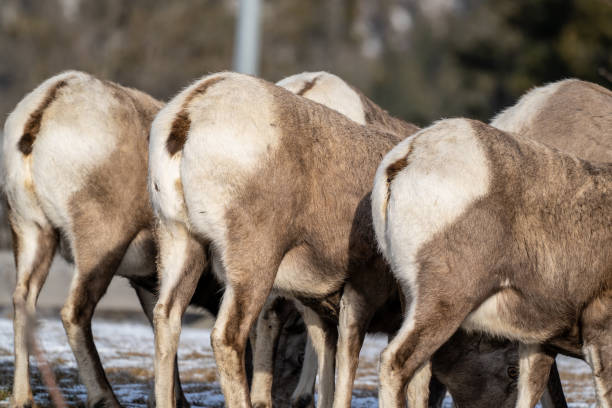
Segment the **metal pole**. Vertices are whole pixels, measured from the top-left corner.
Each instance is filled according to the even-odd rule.
[[[238,72],[254,75],[258,75],[259,53],[259,28],[260,0],[240,0],[239,14],[236,31],[234,52],[233,69]]]

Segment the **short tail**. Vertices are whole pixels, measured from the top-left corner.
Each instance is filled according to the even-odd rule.
[[[384,257],[388,258],[386,241],[387,221],[387,210],[391,196],[393,182],[400,172],[409,165],[409,156],[412,150],[412,146],[414,138],[407,138],[402,141],[387,154],[383,159],[377,170],[374,182],[371,199],[372,203],[372,209],[373,223],[379,248]]]

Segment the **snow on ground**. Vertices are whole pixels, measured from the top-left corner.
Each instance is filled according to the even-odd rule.
[[[128,407],[145,407],[152,379],[154,347],[152,330],[148,325],[132,322],[122,322],[94,319],[93,331],[96,344],[109,379],[122,405]],[[193,406],[223,407],[223,399],[217,382],[209,329],[183,328],[179,350],[179,361],[182,380],[187,397]],[[39,324],[38,337],[41,346],[54,369],[65,398],[71,406],[81,405],[86,399],[86,389],[79,383],[76,368],[76,363],[66,339],[60,319],[42,319]],[[361,354],[360,363],[353,399],[352,406],[359,408],[377,408],[377,364],[379,353],[386,344],[386,336],[368,336]],[[560,356],[558,364],[570,407],[577,408],[595,407],[595,398],[589,367],[581,361]],[[0,406],[7,406],[13,372],[13,340],[12,321],[0,317]],[[50,406],[49,398],[34,369],[33,389],[36,401],[41,407]],[[453,402],[447,397],[444,407],[450,408]]]

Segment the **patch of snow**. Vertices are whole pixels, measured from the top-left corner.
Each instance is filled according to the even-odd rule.
[[[153,374],[154,340],[152,328],[145,324],[94,319],[92,326],[94,337],[101,359],[118,398],[124,406],[144,408],[149,395]],[[185,393],[193,407],[223,407],[223,397],[218,383],[215,379],[216,373],[214,358],[210,342],[210,330],[186,327],[182,330],[179,348],[179,365]],[[86,400],[86,388],[77,381],[76,362],[66,339],[60,319],[42,319],[38,326],[37,338],[48,359],[58,374],[58,382],[69,405],[77,405]],[[378,387],[378,362],[380,353],[387,344],[387,336],[375,335],[366,337],[360,356],[360,362],[351,406],[359,408],[377,408],[376,391]],[[594,402],[595,398],[589,366],[581,360],[560,356],[557,360],[570,408],[588,408],[597,406]],[[0,378],[12,378],[13,354],[13,332],[11,320],[0,317]],[[33,390],[36,402],[42,405],[49,405],[49,397],[42,385],[35,385]],[[448,395],[443,404],[444,408],[452,408],[452,400]],[[0,402],[0,407],[8,406],[8,398]],[[32,368],[36,370],[36,361],[31,358]],[[9,386],[2,381],[0,391]]]

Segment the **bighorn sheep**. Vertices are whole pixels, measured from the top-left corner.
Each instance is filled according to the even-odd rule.
[[[320,264],[314,261],[317,254],[308,255],[309,244],[300,242],[285,259],[290,262],[304,261],[289,272],[286,265],[281,266],[276,283],[292,297],[310,298],[329,295],[346,300],[352,290],[351,284],[345,282],[349,258],[346,250],[356,206],[367,192],[367,185],[355,175],[346,191],[320,190],[309,191],[322,207],[308,215],[294,207],[301,198],[307,205],[309,192],[291,183],[271,183],[264,188],[272,188],[266,196],[275,203],[273,207],[256,209],[255,202],[241,203],[245,215],[257,210],[261,216],[248,222],[253,225],[271,222],[281,228],[276,238],[263,229],[261,239],[247,241],[259,246],[260,255],[243,253],[245,259],[262,265],[261,273],[244,274],[245,281],[237,285],[235,276],[224,271],[229,268],[225,255],[241,253],[225,250],[232,240],[225,241],[225,210],[236,203],[227,196],[226,188],[245,188],[245,167],[263,165],[260,148],[276,155],[272,141],[294,129],[296,145],[304,143],[305,153],[320,145],[326,149],[325,142],[313,142],[318,134],[331,142],[322,130],[330,115],[341,122],[343,136],[356,141],[346,150],[357,150],[366,160],[358,167],[368,168],[373,178],[375,163],[381,155],[400,139],[386,134],[370,140],[367,133],[375,133],[337,113],[261,80],[237,74],[226,73],[208,77],[187,88],[171,101],[157,116],[152,126],[150,149],[150,189],[154,206],[165,234],[172,237],[165,253],[162,239],[160,270],[162,281],[159,300],[155,308],[156,354],[156,398],[161,404],[173,405],[173,390],[167,386],[172,377],[170,355],[176,352],[181,317],[185,306],[185,297],[189,297],[200,272],[190,266],[190,255],[184,247],[203,255],[209,242],[213,270],[226,284],[224,299],[212,338],[221,374],[221,382],[228,406],[250,403],[244,372],[243,352],[250,328],[268,296],[283,254],[276,252],[286,246],[288,237],[282,230],[282,221],[274,216],[278,204],[299,218],[298,224],[315,226],[309,234],[315,251],[320,252]],[[202,184],[211,207],[197,209],[198,216],[220,217],[212,226],[215,231],[203,233],[194,216],[190,193],[193,189],[190,177],[184,170],[193,166],[195,157],[201,155],[186,148],[196,141],[204,141],[211,156],[201,156]],[[305,116],[312,110],[322,121],[315,124],[311,137],[295,119],[301,108]],[[371,233],[369,242],[361,237],[363,230],[358,227],[353,238],[359,238],[354,255],[365,256],[368,251],[375,254]],[[353,166],[344,154],[348,153],[340,142],[336,150],[342,157],[342,165],[334,166],[330,173],[340,173]],[[316,325],[336,326],[312,313],[305,313],[311,336]],[[351,341],[352,353],[356,362],[363,334],[346,336],[341,330],[340,337]],[[318,369],[331,365],[332,374],[335,353],[326,353]],[[386,273],[375,284],[385,288],[394,284],[390,274]],[[235,350],[223,355],[223,338],[235,344]],[[325,158],[312,155],[302,164],[308,168]],[[364,270],[371,266],[354,259],[350,269]],[[339,378],[351,377],[347,396],[350,404],[350,388],[355,367],[346,367],[353,375],[339,374]],[[300,164],[285,160],[282,166],[284,171]],[[220,184],[209,184],[203,180],[221,176]],[[218,144],[207,137],[212,134],[223,135]],[[252,285],[247,299],[242,298],[245,285]],[[325,220],[343,225],[338,228],[326,226]],[[325,342],[325,334],[335,332],[331,329],[318,331]],[[271,109],[288,110],[280,118]],[[218,328],[225,326],[233,333],[226,335]],[[236,166],[231,175],[226,172],[228,164]],[[259,193],[252,189],[253,199],[259,200]],[[334,385],[330,384],[320,378],[321,387]],[[301,184],[307,182],[304,175],[298,176]],[[291,188],[282,194],[274,189]],[[235,300],[246,301],[246,305],[234,304]],[[290,228],[287,232],[293,234],[302,232]],[[379,256],[373,265],[383,264]],[[327,309],[329,313],[338,313],[335,308]],[[170,245],[180,249],[171,253]],[[324,304],[315,300],[310,306]],[[232,214],[231,219],[241,223],[237,217]],[[367,317],[358,324],[367,325]],[[381,150],[377,156],[370,149]],[[330,391],[320,390],[323,397]],[[343,305],[340,311],[352,309]],[[299,111],[289,113],[296,106]],[[362,329],[348,324],[351,329]]]
[[[3,146],[4,191],[7,197],[17,271],[17,284],[14,292],[15,372],[11,406],[19,407],[32,405],[32,393],[29,379],[28,334],[27,315],[34,315],[37,297],[45,282],[51,261],[58,245],[62,256],[75,263],[75,274],[62,315],[71,346],[75,353],[81,377],[88,390],[88,405],[119,406],[106,378],[91,336],[91,319],[97,303],[115,274],[127,277],[135,290],[147,317],[151,320],[158,285],[155,264],[154,220],[147,190],[148,136],[151,123],[162,103],[139,91],[95,78],[83,72],[68,71],[46,80],[20,102],[5,123]],[[203,273],[191,302],[216,314],[221,300],[222,287],[211,273]],[[180,406],[188,406],[175,371],[175,391]]]
[[[319,350],[319,372],[333,372],[335,351],[335,327],[339,326],[338,353],[338,392],[335,396],[335,406],[348,406],[361,342],[372,317],[390,298],[389,294],[398,289],[386,264],[376,251],[370,217],[368,180],[372,180],[378,159],[403,137],[375,126],[364,127],[329,109],[291,94],[262,80],[231,73],[222,73],[203,78],[180,93],[158,114],[152,126],[150,150],[150,189],[153,203],[168,237],[166,254],[162,249],[160,298],[155,308],[156,354],[156,399],[170,406],[173,402],[171,355],[176,353],[182,312],[200,272],[191,266],[189,249],[204,257],[208,246],[214,271],[226,284],[226,292],[212,336],[222,386],[228,406],[251,405],[244,373],[243,352],[250,328],[273,287],[282,294],[296,298],[312,312],[304,314],[310,333],[321,338],[315,344],[325,344],[325,350]],[[334,386],[320,378],[320,386]]]
[[[95,308],[115,273],[127,277],[135,289],[147,317],[151,320],[157,286],[152,212],[147,190],[148,135],[151,121],[163,104],[139,91],[95,78],[82,72],[69,71],[50,78],[24,97],[7,119],[4,130],[3,153],[4,189],[8,202],[17,271],[17,284],[13,295],[15,342],[15,372],[11,406],[20,407],[32,405],[32,394],[29,379],[27,316],[34,313],[37,297],[47,277],[49,267],[59,242],[60,254],[75,264],[75,273],[68,298],[60,314],[79,367],[80,375],[88,390],[88,406],[119,406],[105,375],[92,338],[91,319]],[[220,301],[220,285],[210,276],[199,285],[194,302],[216,314]],[[180,405],[187,405],[176,375],[176,387]]]
[[[298,95],[302,96],[338,111],[357,123],[364,125],[377,126],[393,132],[410,134],[419,129],[411,124],[397,119],[389,115],[361,93],[335,75],[325,72],[303,72],[283,79],[276,84]],[[277,309],[284,310],[282,298],[277,297],[274,299],[270,298],[261,314],[257,324],[257,351],[254,356],[254,364],[253,381],[251,387],[251,401],[255,407],[272,407],[272,364],[274,360],[274,345],[279,332],[280,321]],[[293,406],[308,406],[314,403],[314,387],[317,368],[316,356],[309,337],[304,356],[304,364],[298,384],[291,398]],[[329,372],[321,377],[329,380],[334,377],[333,368],[327,364]],[[329,395],[320,397],[321,404],[330,401],[334,397]],[[298,304],[301,310],[305,313],[303,305]],[[324,343],[318,346],[321,352]]]
[[[515,345],[509,342],[499,342],[492,339],[457,333],[437,355],[433,362],[434,376],[448,388],[458,406],[489,406],[492,400],[501,406],[514,406],[516,394],[513,384],[518,374],[518,355]],[[415,132],[417,128],[391,116],[358,91],[336,76],[325,72],[308,72],[289,77],[277,83],[297,94],[308,98],[343,113],[355,122],[379,127],[383,130],[396,133],[402,137]],[[255,407],[271,407],[271,368],[271,351],[255,354],[253,382],[251,386],[251,401]],[[294,406],[303,406],[314,401],[312,393],[316,363],[309,367],[309,351],[307,348],[304,369],[292,399]],[[390,292],[388,304],[396,307],[385,307],[385,313],[380,315],[373,329],[391,335],[400,327],[396,325],[400,314],[398,291]],[[278,331],[279,317],[273,312],[278,305],[262,312],[257,323],[258,331],[266,334],[257,336],[258,344],[267,344],[268,349],[274,342],[274,330]],[[556,400],[545,401],[547,407],[564,406],[561,387],[555,365],[553,369],[556,375],[551,378],[549,387]],[[443,387],[433,385],[431,391],[438,395],[430,395],[430,406],[438,406],[444,393]]]
[[[507,132],[517,133],[590,161],[612,162],[612,141],[610,135],[612,131],[612,92],[596,84],[575,79],[567,79],[533,89],[524,95],[516,104],[502,112],[493,119],[490,125]]]
[[[408,313],[398,334],[381,355],[379,399],[382,407],[398,406],[407,381],[460,326],[521,342],[521,363],[539,359],[542,344],[571,352],[582,349],[594,371],[600,405],[608,407],[612,401],[612,314],[612,165],[589,162],[550,148],[522,135],[513,135],[476,121],[464,119],[443,120],[402,142],[386,155],[377,171],[372,194],[372,214],[378,244],[405,292],[412,295]],[[518,385],[521,390],[527,386],[522,378]]]
[[[533,139],[585,160],[612,162],[612,142],[609,137],[612,132],[612,92],[595,84],[575,79],[567,79],[536,88],[527,93],[513,106],[505,110],[494,118],[491,125],[505,131],[516,133]],[[528,350],[523,347],[521,363],[522,368],[519,383],[525,384],[519,390],[518,407],[532,407],[541,393],[544,384],[536,379],[546,380],[550,365],[554,360],[554,350],[536,354],[533,349]],[[531,369],[528,375],[523,375],[527,366]],[[576,357],[580,357],[580,350],[573,353]]]
[[[28,373],[27,314],[34,313],[37,296],[45,281],[49,267],[59,240],[62,254],[75,262],[75,274],[68,299],[62,310],[62,319],[86,386],[90,406],[104,401],[111,405],[118,405],[102,369],[92,338],[90,322],[93,311],[128,249],[141,264],[129,269],[137,275],[153,271],[153,245],[149,228],[151,213],[146,196],[147,130],[161,103],[140,92],[96,79],[83,73],[70,71],[50,78],[25,97],[7,119],[3,147],[5,184],[17,271],[17,283],[13,297],[15,312],[15,375],[12,406],[27,406],[33,402]],[[142,297],[142,303],[153,303]]]

